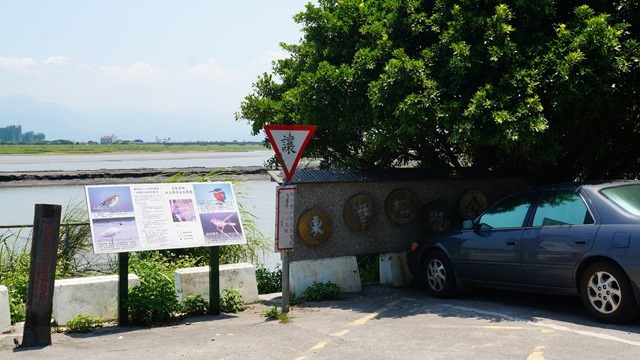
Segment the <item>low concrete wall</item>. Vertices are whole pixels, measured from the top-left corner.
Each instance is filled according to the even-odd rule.
[[[379,265],[380,283],[384,285],[390,285],[399,287],[404,286],[409,286],[414,278],[409,269],[407,260],[406,253],[388,253],[388,254],[379,254]]]
[[[356,258],[355,256],[341,257],[315,260],[295,261],[290,264],[290,289],[292,293],[301,296],[307,288],[311,286],[314,282],[325,283],[330,281],[338,285],[346,292],[360,292],[362,288]]]
[[[11,331],[11,323],[9,301],[9,296],[7,287],[3,285],[0,285],[0,333],[5,333]]]
[[[239,291],[243,297],[244,302],[248,304],[260,302],[258,294],[257,283],[255,273],[255,267],[251,264],[245,263],[220,265],[219,270],[220,291],[229,288],[233,288]],[[205,300],[209,301],[210,297],[209,292],[209,266],[206,267],[199,267],[179,269],[174,272],[176,294],[180,303],[186,297],[190,295],[201,295]]]
[[[53,308],[53,314],[55,322],[59,325],[64,325],[70,320],[79,315],[87,315],[98,316],[104,319],[114,319],[117,317],[118,297],[118,288],[119,276],[116,275],[90,277],[56,280],[54,285]],[[128,274],[128,287],[131,288],[140,284],[140,280],[136,274]]]

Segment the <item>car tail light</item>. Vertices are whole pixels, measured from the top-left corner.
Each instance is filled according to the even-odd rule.
[[[417,248],[419,244],[418,242],[413,242],[411,246],[411,251],[415,251]]]

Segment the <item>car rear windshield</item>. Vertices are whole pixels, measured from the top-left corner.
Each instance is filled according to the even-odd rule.
[[[617,205],[634,215],[640,216],[640,185],[634,184],[608,188],[601,190],[601,193]]]

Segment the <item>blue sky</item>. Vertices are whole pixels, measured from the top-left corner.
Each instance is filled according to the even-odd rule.
[[[307,0],[242,0],[230,1],[196,0],[0,0],[0,96],[25,95],[66,106],[84,114],[90,114],[107,111],[142,111],[166,114],[181,114],[208,119],[207,127],[213,122],[228,129],[239,140],[250,140],[248,124],[233,121],[233,114],[238,111],[241,100],[251,92],[251,86],[260,74],[271,69],[271,61],[287,56],[279,46],[279,42],[298,43],[301,37],[300,26],[292,20],[292,16],[304,10]]]

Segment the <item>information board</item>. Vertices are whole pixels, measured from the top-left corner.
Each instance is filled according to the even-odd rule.
[[[104,185],[86,186],[85,190],[94,250],[96,254],[211,246],[245,244],[246,240],[237,203],[232,184],[227,182],[197,183],[133,184],[125,185]]]
[[[295,200],[295,187],[293,186],[277,187],[277,200],[276,204],[277,208],[276,229],[276,251],[283,250],[292,249],[294,244],[295,224],[295,214],[294,210]]]

